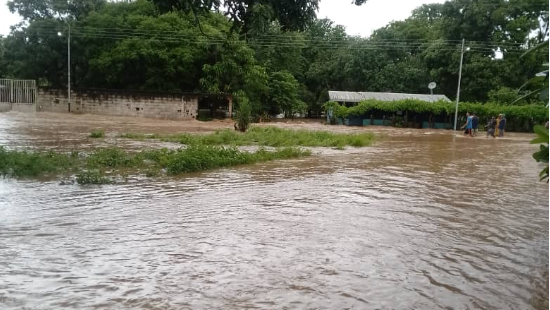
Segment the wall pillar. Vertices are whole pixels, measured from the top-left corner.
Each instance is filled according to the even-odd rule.
[[[232,118],[233,104],[232,100],[232,96],[230,95],[227,96],[228,104],[228,108],[229,118]]]

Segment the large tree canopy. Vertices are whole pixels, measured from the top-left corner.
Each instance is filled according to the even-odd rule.
[[[319,0],[278,1],[272,0],[225,1],[217,0],[143,0],[112,2],[101,0],[10,0],[7,6],[24,17],[25,23],[15,26],[9,36],[0,39],[0,76],[35,79],[42,85],[65,88],[67,79],[67,25],[71,26],[71,79],[74,87],[130,89],[173,91],[200,91],[233,93],[251,103],[254,113],[285,113],[290,115],[306,106],[310,115],[320,111],[329,90],[429,93],[427,86],[430,81],[438,82],[435,92],[454,98],[456,94],[460,57],[461,40],[465,39],[467,50],[464,56],[461,99],[472,101],[498,100],[505,105],[518,98],[517,89],[529,78],[541,71],[540,64],[547,58],[548,48],[519,59],[524,50],[548,38],[548,2],[541,0],[453,0],[440,4],[425,4],[413,11],[408,19],[391,23],[377,30],[368,38],[349,36],[343,27],[315,16]],[[341,5],[361,5],[365,0],[345,1]]]
[[[315,20],[317,11],[319,6],[319,0],[227,0],[223,1],[219,0],[151,0],[163,11],[178,10],[186,12],[201,12],[224,9],[224,15],[228,16],[233,23],[235,28],[241,29],[241,33],[246,33],[252,29],[264,26],[272,21],[278,21],[284,30],[303,30]],[[368,0],[355,0],[351,2],[359,6]]]

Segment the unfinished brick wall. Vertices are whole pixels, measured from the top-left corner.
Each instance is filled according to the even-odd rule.
[[[76,90],[71,92],[71,98],[70,113],[84,113],[104,115],[126,116],[170,119],[191,119],[196,118],[198,109],[198,95],[194,95],[138,92],[122,91],[98,90]],[[37,110],[51,112],[65,113],[69,112],[69,108],[66,90],[52,89],[39,89],[37,101]]]

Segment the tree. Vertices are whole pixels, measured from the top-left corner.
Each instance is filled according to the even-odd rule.
[[[81,0],[77,1],[57,0],[11,0],[7,2],[9,10],[13,13],[17,12],[25,20],[30,22],[43,19],[78,19],[85,16],[91,12],[99,9],[108,1],[104,0]]]
[[[533,158],[538,162],[547,163],[548,165],[549,159],[549,134],[548,129],[540,125],[536,125],[534,129],[536,134],[537,134],[537,138],[532,140],[530,144],[541,144],[539,150],[533,154]],[[547,183],[549,179],[549,168],[547,164],[546,166],[539,174],[541,182],[546,179]]]
[[[284,30],[299,30],[304,29],[306,25],[315,19],[319,1],[317,0],[263,0],[265,1],[251,0],[246,1],[240,0],[231,0],[222,2],[221,0],[153,0],[160,10],[164,12],[175,10],[179,10],[185,12],[202,13],[214,10],[218,11],[222,6],[225,7],[225,15],[229,17],[233,24],[232,29],[239,30],[240,33],[246,33],[251,29],[251,25],[257,20],[259,13],[266,14],[264,13],[269,12],[267,16],[270,21],[278,21]]]
[[[503,86],[496,89],[489,91],[488,95],[488,99],[490,102],[494,102],[502,104],[511,104],[515,102],[517,102],[514,104],[520,103],[516,100],[518,100],[520,96],[515,88],[514,90],[513,88]]]
[[[261,109],[260,105],[261,99],[267,91],[267,74],[264,67],[258,65],[254,57],[254,52],[241,41],[228,41],[219,46],[213,46],[211,52],[215,61],[207,63],[203,65],[203,75],[200,80],[201,90],[209,92],[220,93],[222,92],[235,94],[239,92],[241,96],[236,96],[236,101],[240,98],[244,98],[251,103],[253,114],[258,114]]]
[[[300,100],[299,91],[299,83],[289,71],[278,71],[270,74],[269,81],[268,102],[271,114],[277,114],[283,112],[286,118],[293,118],[296,113],[303,112],[306,108],[306,104]]]
[[[5,57],[5,39],[4,37],[0,35],[0,78],[1,78],[9,77],[8,66]]]

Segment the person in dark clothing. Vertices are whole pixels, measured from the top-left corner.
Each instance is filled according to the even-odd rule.
[[[506,119],[504,115],[502,114],[500,114],[499,117],[500,117],[500,121],[498,125],[498,136],[503,138],[505,129],[506,123]]]
[[[487,130],[487,133],[486,137],[493,136],[491,137],[495,138],[495,134],[496,122],[497,124],[495,117],[492,117],[490,121],[488,122],[486,126]]]
[[[473,135],[476,136],[477,134],[479,124],[479,120],[478,116],[474,113],[472,117],[472,125]]]

